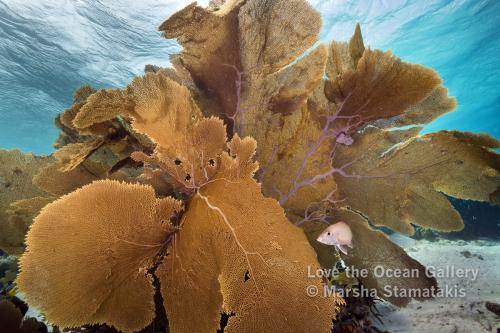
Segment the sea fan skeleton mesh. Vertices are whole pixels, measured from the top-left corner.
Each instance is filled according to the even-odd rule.
[[[121,183],[116,181],[105,180],[94,182],[57,200],[45,207],[35,221],[27,236],[27,249],[20,261],[21,271],[16,284],[26,295],[27,301],[44,313],[51,323],[64,327],[77,327],[82,325],[107,323],[127,332],[139,331],[150,323],[155,316],[154,291],[151,274],[147,271],[153,266],[154,259],[166,245],[172,233],[177,229],[169,221],[181,208],[181,203],[170,198],[156,199],[153,188],[143,185]]]

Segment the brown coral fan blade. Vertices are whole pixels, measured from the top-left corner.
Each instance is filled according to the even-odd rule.
[[[276,0],[272,1],[260,0],[250,0],[245,2],[239,13],[239,27],[242,63],[245,71],[254,71],[251,69],[259,69],[267,74],[274,72],[291,63],[301,55],[317,41],[321,26],[320,14],[307,2],[302,0]]]
[[[89,96],[97,91],[88,85],[84,85],[75,91],[73,100],[73,104],[71,108],[67,109],[61,113],[60,118],[60,122],[66,127],[73,129],[75,128],[73,121],[80,109],[82,107]]]
[[[360,24],[356,23],[355,31],[349,42],[349,52],[353,62],[354,66],[354,68],[357,67],[360,58],[362,57],[365,50],[364,44],[362,36]]]
[[[170,330],[174,332],[215,332],[219,327],[221,313],[232,314],[226,327],[225,332],[329,332],[341,298],[336,296],[322,297],[323,284],[319,278],[308,278],[308,265],[315,271],[318,266],[315,254],[301,230],[288,222],[281,207],[274,199],[263,197],[257,183],[249,178],[240,181],[218,180],[205,186],[192,200],[181,224],[182,228],[167,257],[157,271],[161,284],[161,289],[169,320]],[[317,288],[321,295],[314,297],[307,296],[306,287],[310,285]]]
[[[38,173],[40,169],[45,167],[55,160],[51,157],[38,157],[31,154],[24,154],[18,150],[0,150],[0,249],[12,254],[20,254],[23,250],[23,245],[25,225],[21,226],[15,223],[13,224],[7,211],[10,209],[10,204],[18,200],[31,198],[38,196],[47,196],[47,194],[32,184],[31,180],[34,174]]]
[[[441,192],[454,197],[482,201],[490,201],[490,196],[499,186],[500,156],[489,149],[498,147],[498,142],[488,136],[444,131],[411,138],[418,132],[418,128],[401,131],[386,131],[371,126],[363,131],[352,146],[339,148],[334,162],[339,171],[335,176],[340,195],[350,207],[368,217],[372,224],[386,226],[396,231],[408,234],[413,234],[412,223],[442,231],[460,230],[463,226],[461,218]]]
[[[127,91],[116,89],[114,90],[100,90],[87,97],[85,104],[80,109],[72,121],[72,124],[77,128],[83,129],[112,119],[120,115],[127,115],[134,107],[134,101]]]
[[[294,64],[283,69],[277,73],[268,77],[265,84],[266,90],[266,100],[269,100],[269,108],[274,112],[288,115],[300,109],[314,89],[319,86],[322,81],[327,58],[327,49],[325,45],[321,44]]]
[[[327,74],[330,79],[325,82],[325,93],[329,100],[343,106],[339,115],[345,117],[354,117],[359,127],[366,123],[374,120],[394,117],[402,114],[409,108],[429,97],[441,84],[439,76],[431,69],[418,65],[405,63],[389,52],[366,49],[358,63],[354,65],[350,62],[346,64],[343,60],[338,59],[339,52],[349,53],[347,44],[332,43],[331,63],[336,65],[330,67]]]
[[[248,95],[256,94],[260,96],[260,90],[263,78],[291,64],[317,41],[321,23],[319,14],[304,0],[285,1],[281,0],[272,1],[250,0],[248,1],[229,1],[220,11],[213,11],[199,7],[193,4],[175,14],[161,25],[160,29],[166,38],[176,38],[185,49],[175,61],[189,71],[198,88],[197,93],[197,100],[203,107],[205,114],[222,115],[235,121],[242,117],[240,113],[249,112],[253,109],[259,109],[260,105],[255,105],[255,95],[247,104]],[[265,107],[272,96],[267,96],[267,100],[261,101]],[[285,102],[279,99],[273,103],[278,104]],[[212,105],[220,105],[218,109]],[[244,134],[238,129],[240,135]],[[245,105],[245,110],[240,106]],[[316,72],[316,66],[312,70]]]
[[[148,73],[144,76],[135,78],[130,86],[136,104],[134,109],[130,114],[134,118],[133,127],[138,132],[145,134],[155,142],[164,148],[178,149],[178,147],[185,147],[186,141],[187,130],[195,120],[201,118],[201,113],[195,104],[188,89],[174,81],[162,70],[156,73]]]
[[[45,207],[35,220],[27,236],[27,250],[20,260],[21,271],[16,283],[30,304],[37,307],[51,323],[64,327],[74,327],[86,324],[106,323],[126,332],[138,331],[148,325],[155,315],[154,292],[151,275],[147,273],[155,257],[165,245],[174,229],[169,220],[180,207],[180,203],[170,198],[157,199],[152,187],[106,180],[95,182],[61,198]]]
[[[226,130],[222,120],[214,117],[206,118],[201,119],[194,124],[192,128],[192,137],[189,143],[196,147],[196,151],[204,153],[202,154],[208,158],[217,157],[225,146],[227,141]]]
[[[59,170],[65,172],[70,171],[74,169],[86,160],[87,158],[104,144],[104,140],[99,138],[95,140],[86,142],[68,144],[59,149],[54,153],[54,157],[59,161],[60,166]]]
[[[250,137],[240,138],[238,134],[235,134],[230,142],[228,143],[229,153],[226,152],[221,155],[221,164],[220,173],[222,177],[230,179],[251,179],[259,167],[257,162],[254,161],[254,157],[257,143],[254,139]]]
[[[10,215],[29,216],[33,217],[46,205],[57,198],[51,196],[49,197],[36,197],[28,199],[24,199],[18,200],[11,204],[9,209],[7,211]]]
[[[54,195],[60,195],[68,193],[93,181],[106,177],[106,167],[100,163],[87,160],[68,172],[61,171],[62,165],[59,163],[53,163],[41,169],[33,178],[33,184],[44,191],[45,191]]]
[[[239,134],[252,135],[259,143],[257,155],[261,163],[268,161],[276,145],[281,146],[294,135],[298,124],[304,114],[304,108],[307,98],[322,81],[327,55],[327,51],[324,45],[313,48],[313,44],[317,41],[321,22],[319,15],[306,1],[264,1],[246,1],[239,13],[242,68],[241,100],[235,113],[241,125],[235,127]]]
[[[327,53],[324,45],[320,45],[291,65],[276,73],[267,76],[261,81],[256,83],[247,93],[243,108],[247,110],[244,115],[244,125],[237,128],[243,132],[251,135],[259,142],[258,149],[258,156],[262,169],[258,178],[262,180],[264,193],[269,196],[275,197],[287,209],[292,207],[303,211],[310,201],[321,200],[328,191],[333,187],[332,178],[323,179],[315,184],[316,188],[301,186],[301,182],[314,176],[326,172],[330,167],[331,135],[321,132],[322,125],[319,112],[311,112],[312,107],[306,102],[310,96],[321,84],[325,66]]]
[[[241,114],[242,125],[237,128],[240,134],[244,133],[253,137],[259,142],[258,151],[258,157],[262,165],[271,159],[278,146],[280,152],[287,154],[286,149],[290,142],[294,140],[296,136],[301,136],[302,143],[314,140],[316,134],[321,127],[320,123],[317,121],[320,115],[309,112],[309,107],[306,103],[308,98],[321,84],[327,57],[325,45],[320,45],[294,63],[278,72],[262,77],[257,77],[246,85],[247,89],[243,91],[241,108],[245,112]],[[307,136],[307,130],[301,133],[304,126],[308,127],[314,125],[311,135]],[[315,124],[308,124],[314,119]]]
[[[73,102],[74,104],[81,103],[85,102],[89,96],[96,92],[94,88],[89,85],[83,85],[78,88],[75,92],[73,96]]]
[[[192,190],[209,180],[214,175],[218,168],[218,160],[226,146],[226,129],[222,120],[214,117],[203,118],[200,111],[194,102],[188,89],[169,78],[165,71],[161,70],[156,73],[148,73],[143,77],[135,79],[130,86],[136,101],[136,106],[132,114],[133,120],[132,124],[135,130],[145,134],[158,144],[153,155],[149,157],[139,153],[132,155],[134,159],[158,166],[160,170],[168,174],[176,185],[180,185]]]
[[[366,288],[375,289],[378,296],[398,306],[405,306],[414,298],[418,300],[424,300],[432,297],[432,291],[437,292],[437,281],[426,272],[426,268],[417,261],[411,258],[404,250],[394,243],[382,232],[372,229],[364,218],[357,214],[346,210],[336,211],[336,219],[343,221],[349,225],[353,234],[353,249],[349,249],[349,254],[344,257],[346,264],[360,270],[364,269],[368,270],[368,276],[360,279]],[[336,258],[333,247],[314,242],[319,259],[323,267],[334,267]],[[382,269],[386,272],[397,270],[412,272],[413,276],[405,278],[390,277],[388,273],[378,278]],[[309,238],[315,239],[324,227],[316,225],[315,231],[311,231]],[[410,295],[409,290],[413,290],[415,298]],[[375,270],[378,270],[377,277],[375,277]]]
[[[385,128],[400,127],[417,124],[417,125],[430,123],[440,116],[455,109],[456,105],[456,100],[453,98],[448,96],[448,90],[442,86],[438,86],[429,96],[416,104],[408,108],[403,114],[387,119],[381,119],[375,122],[374,125]]]
[[[64,111],[60,114],[59,118],[60,124],[69,129],[76,129],[73,123],[73,120],[76,116],[84,104],[84,102],[80,102],[74,104],[69,108]]]
[[[349,43],[342,43],[332,42],[325,75],[329,78],[325,81],[324,93],[331,101],[341,105],[342,109],[340,115],[351,121],[349,126],[350,132],[366,123],[378,119],[378,126],[394,127],[407,125],[428,123],[445,113],[453,110],[456,104],[453,98],[448,97],[447,91],[441,84],[439,76],[432,70],[421,66],[404,63],[389,52],[374,51],[364,48],[359,23]],[[345,126],[343,122],[338,122],[337,127]]]
[[[240,51],[238,35],[238,8],[230,10],[224,15],[218,15],[193,3],[170,17],[169,19],[162,23],[159,29],[166,38],[177,38],[178,42],[184,47],[180,60],[182,64],[190,73],[197,86],[205,87],[214,92],[216,103],[222,107],[222,112],[228,115],[233,114],[237,101],[237,97],[235,93],[235,84],[238,74],[237,70],[241,69],[240,58]]]
[[[24,242],[25,236],[34,218],[44,206],[56,199],[55,197],[35,197],[30,199],[24,199],[18,200],[11,204],[10,207],[6,211],[8,216],[8,220],[2,231],[7,236],[10,243],[19,245],[16,248],[12,247],[8,252],[12,255],[20,255],[25,249]]]
[[[261,173],[259,178],[262,182],[264,194],[274,197],[287,209],[293,209],[301,215],[310,203],[323,200],[336,185],[332,176],[319,177],[327,174],[331,168],[331,158],[330,153],[332,148],[331,139],[320,130],[316,121],[310,115],[302,114],[291,137],[279,144],[267,145],[260,151],[268,157],[261,162]],[[270,144],[283,140],[278,138],[275,142],[270,140]],[[314,180],[316,176],[318,180]]]

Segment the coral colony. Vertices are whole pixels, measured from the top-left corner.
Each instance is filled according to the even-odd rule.
[[[171,57],[172,68],[147,67],[147,74],[135,78],[126,89],[95,90],[87,85],[76,91],[73,105],[57,116],[56,123],[61,131],[53,156],[37,157],[14,151],[1,151],[1,175],[17,190],[1,193],[0,248],[21,258],[17,286],[29,304],[37,308],[52,325],[71,328],[104,323],[125,332],[139,331],[166,314],[170,332],[215,332],[221,326],[221,315],[226,316],[226,332],[329,332],[345,301],[338,294],[310,297],[305,287],[322,288],[327,283],[322,276],[310,276],[309,272],[334,267],[338,259],[331,247],[316,240],[328,225],[338,223],[352,248],[342,258],[346,264],[367,273],[360,278],[365,287],[380,291],[388,286],[403,289],[436,289],[436,279],[374,226],[382,226],[410,236],[414,231],[412,224],[441,231],[461,230],[463,221],[444,195],[480,201],[498,201],[499,142],[485,135],[443,131],[419,136],[422,126],[456,107],[436,72],[428,68],[403,62],[390,53],[365,48],[359,25],[349,42],[318,43],[321,17],[305,0],[245,0],[200,7],[192,3],[160,25],[164,37],[177,39],[184,51]],[[386,270],[407,270],[418,273],[410,279],[374,274],[381,267]],[[423,295],[389,296],[385,300],[401,306]]]

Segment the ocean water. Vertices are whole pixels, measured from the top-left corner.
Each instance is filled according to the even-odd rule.
[[[175,42],[162,39],[156,27],[172,13],[192,2],[175,0],[113,1],[85,0],[0,0],[0,148],[17,148],[39,154],[50,154],[57,134],[53,121],[55,115],[71,104],[73,91],[84,83],[97,87],[123,87],[134,76],[142,73],[145,64],[168,65],[168,55],[180,50]],[[487,133],[500,138],[500,119],[498,107],[500,103],[500,41],[497,34],[500,30],[500,0],[425,0],[310,0],[322,14],[324,19],[322,40],[346,40],[351,35],[356,22],[360,22],[366,43],[369,47],[390,50],[403,59],[435,68],[442,77],[451,94],[458,98],[459,106],[455,112],[444,116],[427,127],[426,131],[449,129]]]

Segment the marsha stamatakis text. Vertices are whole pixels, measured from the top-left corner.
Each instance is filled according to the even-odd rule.
[[[456,285],[451,286],[447,285],[440,288],[431,287],[429,288],[401,288],[397,286],[386,285],[380,290],[372,288],[367,288],[362,285],[359,285],[353,288],[346,288],[333,285],[324,285],[322,290],[314,285],[306,287],[306,292],[308,296],[313,297],[319,296],[326,297],[340,296],[344,298],[349,297],[355,297],[388,298],[414,298],[418,299],[435,298],[461,298],[466,296],[466,290]]]

